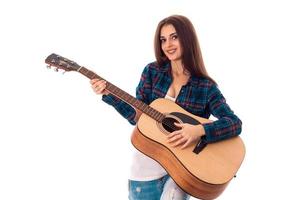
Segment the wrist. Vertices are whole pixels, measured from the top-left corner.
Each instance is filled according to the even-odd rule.
[[[205,130],[202,124],[198,124],[200,125],[197,125],[197,129],[198,129],[197,133],[199,137],[201,137],[205,135]]]

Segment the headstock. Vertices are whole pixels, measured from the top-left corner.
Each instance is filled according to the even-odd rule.
[[[49,64],[48,65],[47,67],[51,68],[53,65],[56,69],[57,72],[59,68],[65,71],[78,71],[81,67],[81,66],[74,62],[68,59],[53,53],[46,58],[45,63]]]

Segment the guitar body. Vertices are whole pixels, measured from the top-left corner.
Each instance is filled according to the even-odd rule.
[[[244,158],[245,152],[245,148],[243,143],[239,136],[229,139],[207,145],[201,152],[197,154],[193,152],[196,143],[182,150],[177,147],[171,147],[169,143],[166,142],[168,133],[169,135],[168,127],[165,127],[145,114],[142,114],[132,134],[131,140],[133,145],[141,152],[159,162],[165,169],[177,184],[179,186],[186,192],[197,198],[206,199],[213,199],[219,196],[224,190],[229,182],[236,174]],[[207,119],[199,117],[189,113],[173,102],[166,99],[157,99],[150,104],[150,106],[171,118],[182,123],[199,124],[211,123],[211,121]]]

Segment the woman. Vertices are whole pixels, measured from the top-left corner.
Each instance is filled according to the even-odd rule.
[[[168,141],[172,146],[180,148],[185,148],[195,142],[204,141],[208,143],[214,142],[232,137],[240,134],[241,130],[241,122],[228,105],[213,79],[208,75],[204,65],[200,48],[196,33],[192,24],[186,17],[178,15],[173,15],[164,19],[158,24],[155,35],[155,41],[154,46],[156,61],[149,64],[144,68],[141,78],[136,91],[136,97],[142,101],[148,104],[158,98],[167,98],[172,100],[190,113],[207,119],[212,114],[218,119],[212,123],[196,125],[184,124],[176,124],[180,129],[168,135]],[[189,195],[182,191],[162,167],[157,162],[146,156],[136,151],[133,158],[132,168],[129,183],[129,200],[158,200],[173,199],[180,200],[189,199]],[[102,100],[112,106],[133,125],[137,122],[141,113],[112,95],[105,88],[107,83],[94,78],[91,82],[92,87],[96,94],[103,95]]]

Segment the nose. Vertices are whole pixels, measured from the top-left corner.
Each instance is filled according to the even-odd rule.
[[[165,41],[165,43],[166,47],[170,47],[172,45],[172,41],[168,39]]]

